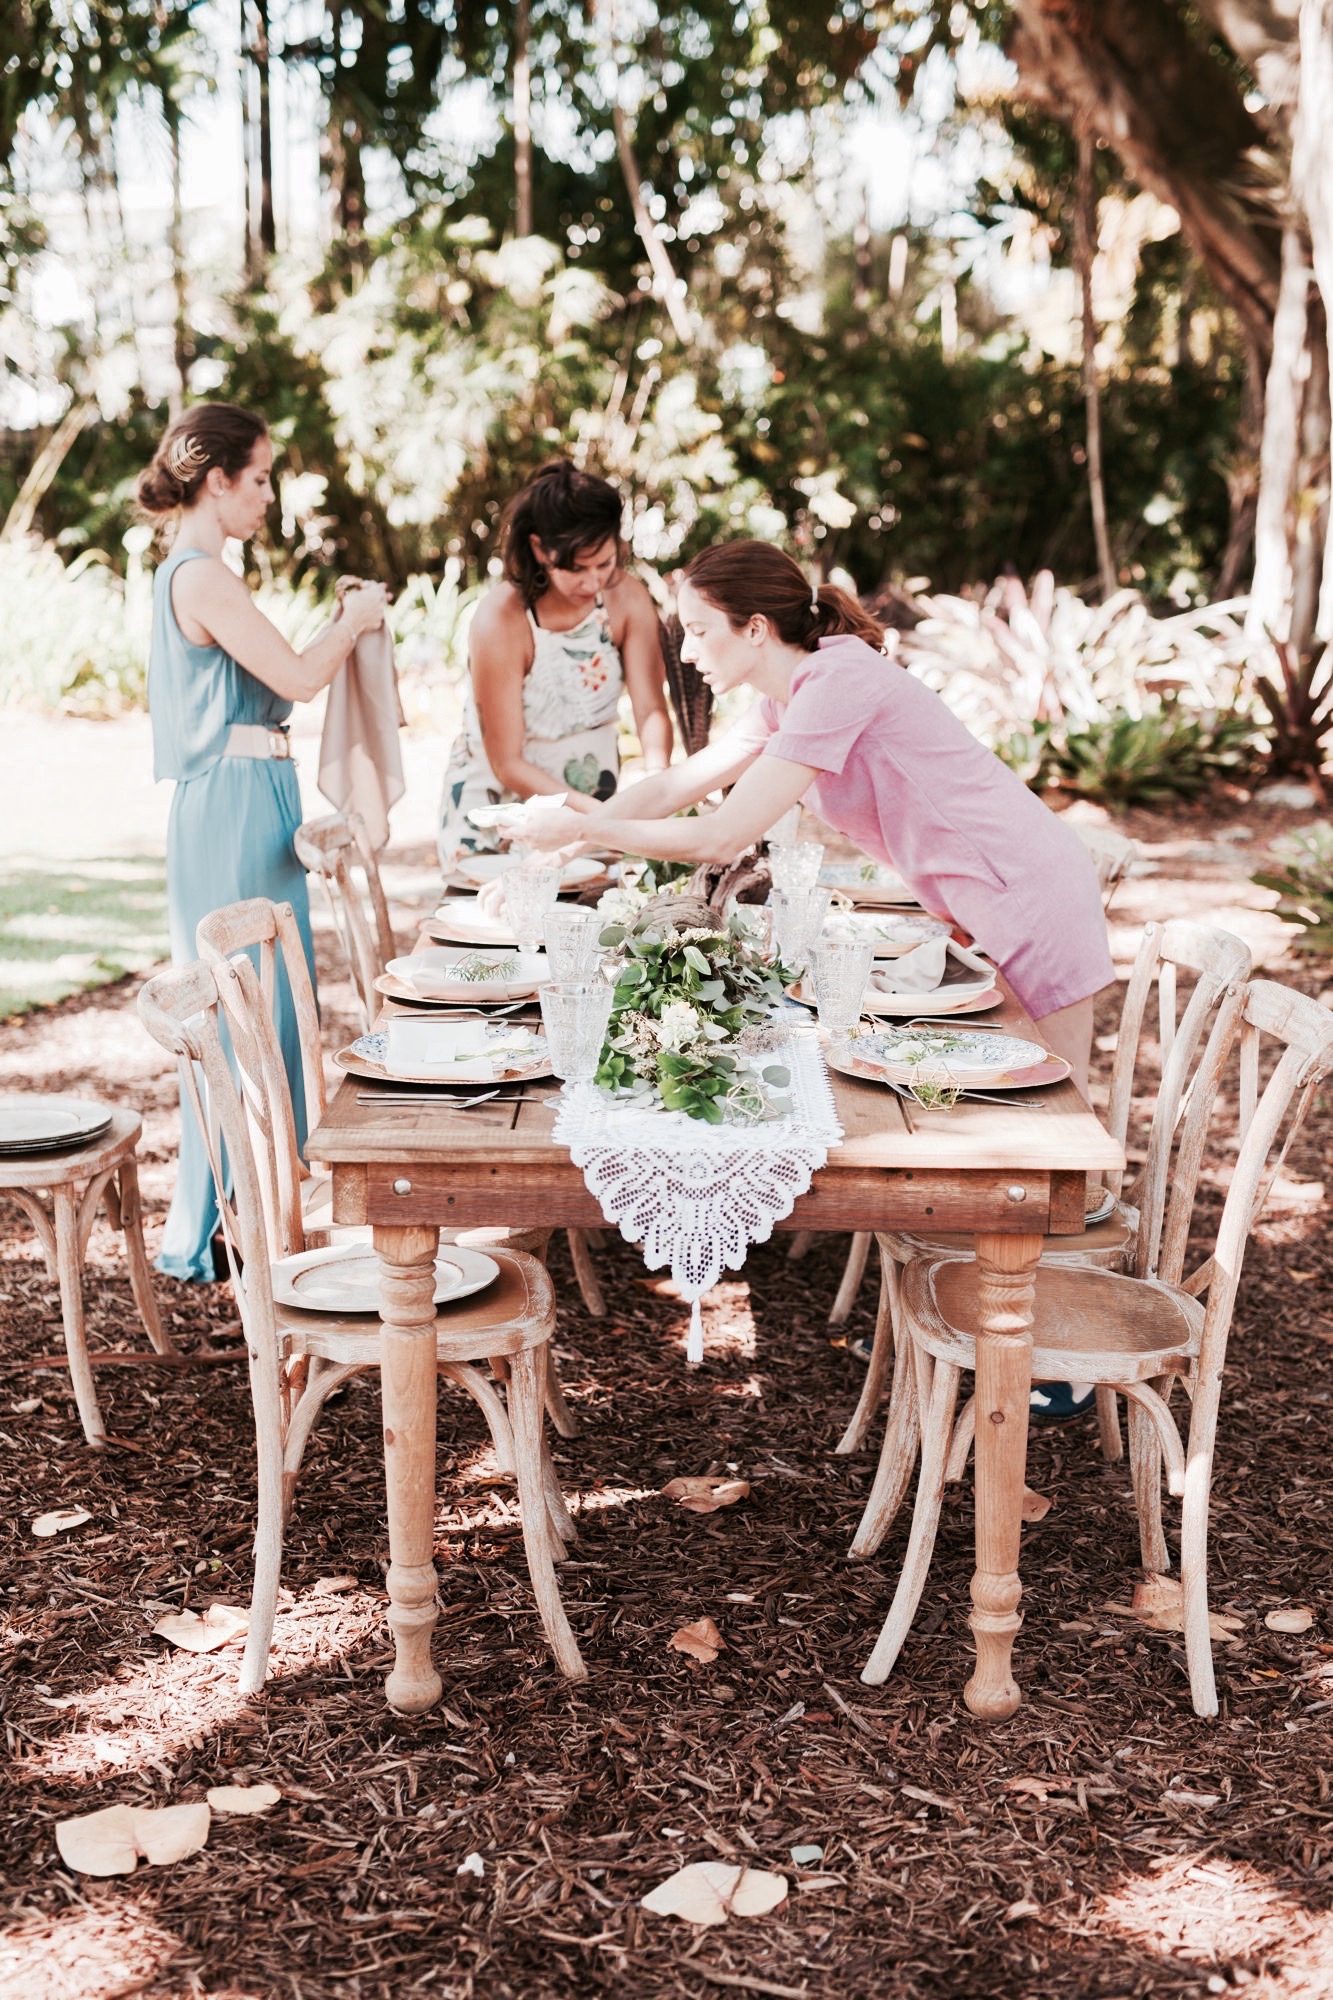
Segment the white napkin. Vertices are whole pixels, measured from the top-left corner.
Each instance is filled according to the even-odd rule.
[[[497,1061],[502,1068],[534,1051],[533,1035],[524,1027],[512,1027],[502,1036],[488,1034],[488,1023],[481,1020],[451,1022],[395,1017],[389,1021],[386,1065],[390,1070],[446,1068],[457,1073],[460,1080],[490,1081],[495,1077]]]
[[[924,993],[938,988],[946,972],[949,939],[940,937],[928,941],[885,964],[877,965],[872,973],[871,984],[875,990],[887,993]]]
[[[469,809],[466,816],[472,824],[480,828],[488,828],[522,822],[531,815],[563,806],[568,795],[562,792],[553,795],[534,794],[526,800],[518,800]]]

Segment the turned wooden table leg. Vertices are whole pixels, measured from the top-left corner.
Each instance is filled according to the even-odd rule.
[[[976,1332],[976,1569],[970,1587],[974,1607],[969,1621],[976,1644],[976,1668],[964,1691],[968,1708],[980,1717],[998,1720],[1013,1714],[1022,1699],[1011,1670],[1012,1641],[1021,1623],[1019,1557],[1031,1380],[1033,1283],[1042,1245],[1040,1235],[981,1235],[975,1240],[979,1274],[979,1322]]]
[[[439,1235],[436,1227],[375,1226],[373,1236],[380,1263],[380,1312],[383,1325],[381,1370],[390,1565],[387,1578],[390,1624],[395,1642],[395,1664],[384,1685],[389,1706],[404,1713],[424,1712],[439,1699],[443,1686],[431,1663],[431,1636],[438,1616],[437,1577],[432,1561],[435,1505],[436,1372],[434,1270]]]

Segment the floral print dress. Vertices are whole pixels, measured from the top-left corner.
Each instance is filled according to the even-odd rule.
[[[614,794],[619,776],[618,709],[624,686],[623,664],[600,599],[588,616],[570,631],[552,631],[542,626],[530,608],[527,615],[533,636],[534,657],[523,683],[524,756],[568,789],[602,800]],[[473,690],[469,687],[460,728],[452,747],[445,774],[438,845],[442,868],[449,875],[458,854],[493,850],[500,844],[495,832],[474,827],[466,817],[470,808],[507,802],[515,797],[494,775],[487,760]]]

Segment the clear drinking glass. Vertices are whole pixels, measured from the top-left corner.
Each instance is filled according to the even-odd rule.
[[[771,878],[774,887],[785,892],[815,888],[823,861],[825,847],[816,841],[795,841],[790,843],[770,843],[768,853]]]
[[[552,979],[557,982],[588,982],[597,975],[603,954],[600,939],[606,921],[597,910],[583,907],[562,907],[557,905],[547,910],[544,921],[544,935],[549,968]]]
[[[867,941],[842,939],[822,939],[813,947],[812,974],[819,1023],[837,1040],[847,1037],[859,1022],[865,992],[873,965],[873,944]]]
[[[794,971],[808,966],[828,912],[831,898],[830,891],[815,886],[797,890],[772,889],[769,900],[773,944],[783,964]]]
[[[503,874],[501,881],[503,906],[506,920],[512,929],[521,952],[534,954],[540,951],[546,913],[556,904],[561,880],[561,870],[558,865],[538,866],[525,862]]]
[[[614,987],[603,978],[584,981],[554,981],[539,987],[539,999],[550,1060],[554,1074],[565,1081],[590,1081],[596,1073],[614,999]]]

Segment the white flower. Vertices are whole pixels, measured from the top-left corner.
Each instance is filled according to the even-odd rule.
[[[659,1017],[658,1026],[659,1043],[663,1048],[680,1051],[689,1047],[700,1035],[702,1024],[698,1013],[688,1002],[677,1000],[668,1003]]]
[[[597,909],[608,925],[614,924],[632,927],[638,920],[647,899],[643,892],[630,888],[621,887],[608,889],[598,900]]]

